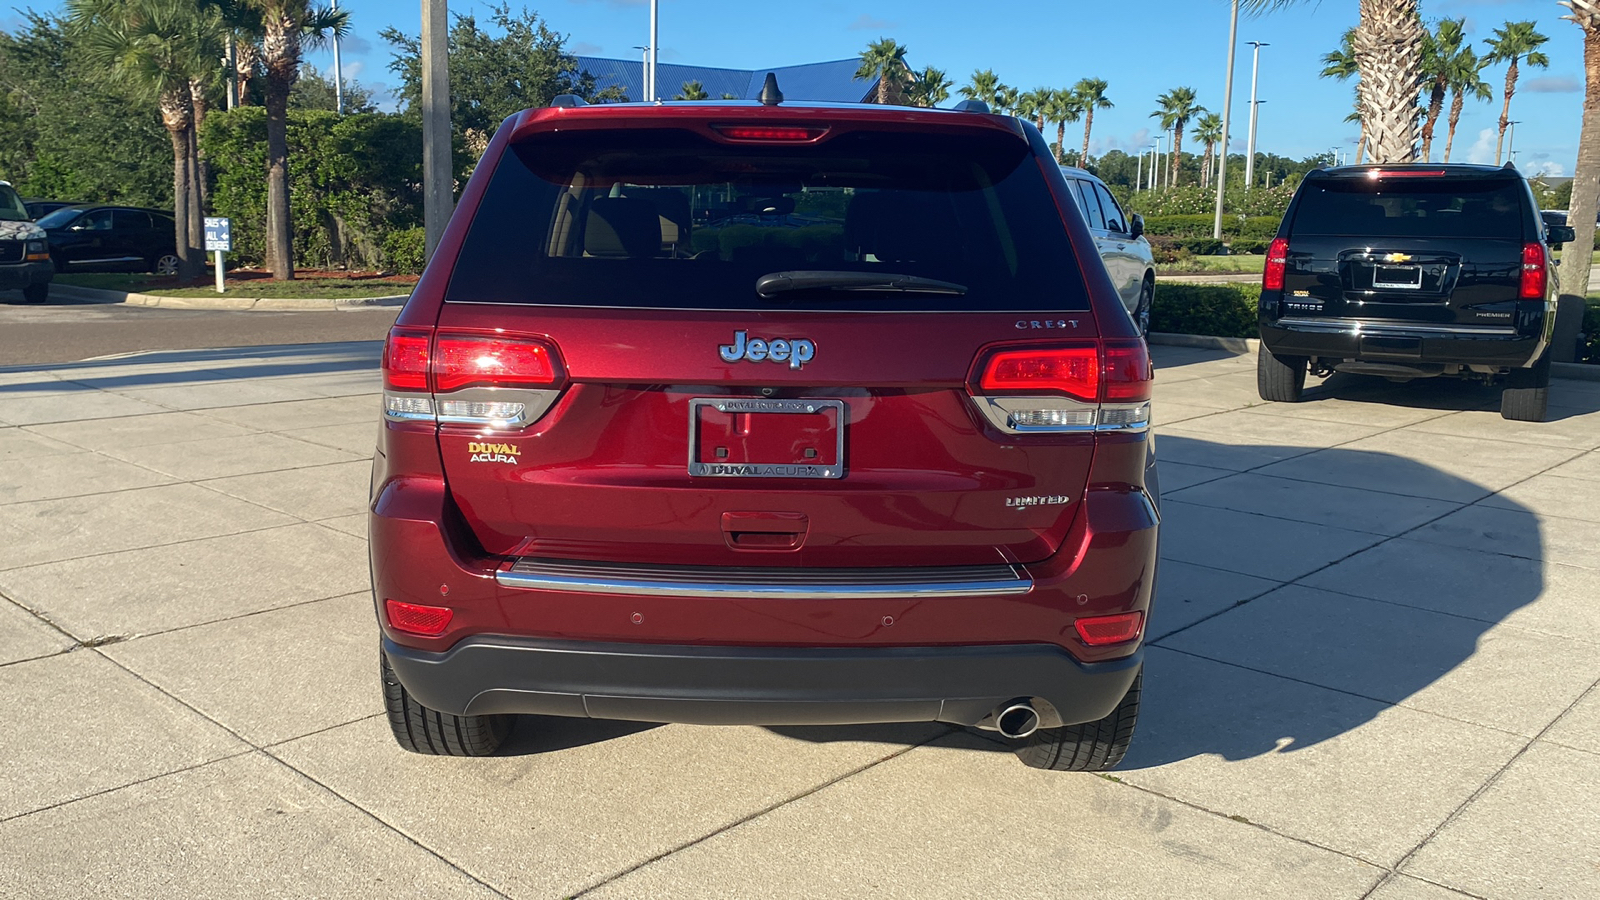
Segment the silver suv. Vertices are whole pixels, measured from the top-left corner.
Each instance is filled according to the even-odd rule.
[[[1125,214],[1104,183],[1094,175],[1082,169],[1062,166],[1061,170],[1082,210],[1105,267],[1125,307],[1143,335],[1148,334],[1155,277],[1151,248],[1144,236],[1142,216]]]

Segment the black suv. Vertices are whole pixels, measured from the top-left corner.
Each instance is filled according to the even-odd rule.
[[[48,235],[50,256],[59,272],[106,271],[147,271],[162,275],[176,274],[179,263],[173,217],[166,211],[108,205],[81,205],[61,208],[40,218],[37,223]]]
[[[1543,223],[1525,179],[1513,168],[1457,164],[1417,164],[1348,167],[1310,172],[1294,196],[1268,253],[1260,302],[1259,395],[1266,401],[1299,402],[1308,371],[1321,376],[1337,371],[1404,379],[1444,375],[1504,385],[1500,410],[1507,419],[1543,421],[1546,411],[1557,291],[1550,247],[1573,239],[1571,228]]]

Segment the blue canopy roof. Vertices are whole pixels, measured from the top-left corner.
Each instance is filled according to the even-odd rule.
[[[757,100],[767,72],[774,73],[786,100],[820,102],[862,102],[876,91],[877,79],[859,79],[855,77],[861,60],[852,58],[803,65],[747,70],[658,63],[657,72],[660,98],[670,100],[680,93],[687,82],[699,81],[711,100],[720,99],[727,93],[740,100]],[[619,85],[631,101],[643,100],[643,61],[578,56],[579,71],[587,71],[595,77],[597,90]]]

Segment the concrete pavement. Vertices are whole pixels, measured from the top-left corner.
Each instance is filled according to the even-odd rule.
[[[1451,383],[1400,385],[1342,376],[1295,405],[1259,404],[1251,355],[1158,346],[1157,415],[1164,496],[1163,581],[1152,625],[1143,714],[1128,761],[1108,777],[1029,771],[997,739],[936,725],[841,728],[712,728],[525,718],[501,757],[444,761],[400,752],[381,717],[362,513],[377,410],[376,342],[160,353],[26,370],[0,369],[0,716],[0,897],[482,896],[487,897],[883,897],[1369,898],[1388,899],[1600,897],[1600,383],[1558,381],[1548,424],[1501,421],[1492,391]]]

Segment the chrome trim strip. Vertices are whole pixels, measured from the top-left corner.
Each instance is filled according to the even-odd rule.
[[[985,595],[1018,595],[1030,592],[1034,583],[1012,566],[953,567],[942,574],[939,569],[886,570],[881,574],[869,569],[775,569],[763,577],[761,570],[688,567],[657,567],[587,566],[556,561],[518,559],[511,569],[497,572],[496,581],[507,588],[573,593],[739,599],[769,599],[922,598]]]
[[[1276,325],[1291,330],[1319,333],[1359,335],[1368,333],[1389,335],[1438,336],[1515,336],[1519,333],[1514,327],[1484,325],[1435,326],[1364,322],[1343,320],[1329,321],[1296,317],[1282,317],[1277,320]]]

